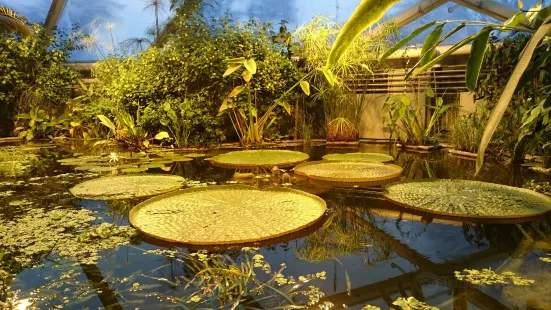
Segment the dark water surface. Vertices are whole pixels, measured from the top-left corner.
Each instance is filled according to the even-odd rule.
[[[551,220],[546,218],[520,223],[467,223],[447,218],[434,218],[421,214],[411,214],[382,199],[379,188],[342,188],[300,184],[295,187],[315,194],[327,201],[329,224],[309,230],[309,235],[261,247],[259,251],[272,266],[286,265],[285,275],[298,276],[326,271],[326,279],[311,282],[325,293],[322,301],[332,302],[334,309],[360,309],[368,303],[387,310],[392,301],[401,296],[410,296],[442,309],[551,309],[551,264],[538,259],[551,252]],[[187,274],[185,264],[176,259],[160,255],[144,255],[145,250],[166,249],[151,241],[139,239],[132,244],[101,252],[102,257],[96,265],[74,265],[70,262],[61,263],[45,255],[41,258],[43,265],[30,269],[18,270],[9,290],[18,290],[18,299],[28,299],[36,288],[59,280],[60,275],[70,267],[74,272],[64,284],[50,293],[56,296],[39,302],[39,309],[50,309],[57,305],[67,309],[155,309],[192,307],[188,304],[177,304],[173,300],[186,297],[185,283],[176,282]],[[0,217],[15,219],[26,212],[18,204],[30,204],[38,209],[58,205],[69,205],[94,211],[105,222],[128,225],[127,215],[130,207],[143,200],[108,202],[76,199],[67,193],[68,189],[83,180],[79,175],[56,179],[52,176],[74,172],[73,167],[59,165],[56,160],[77,151],[67,146],[40,150],[41,161],[33,171],[35,176],[50,176],[47,180],[23,178],[23,182],[1,186],[0,192],[13,191],[9,196],[0,196]],[[403,179],[441,178],[472,179],[521,187],[528,180],[549,181],[549,177],[523,168],[515,168],[497,163],[487,164],[480,175],[474,179],[474,160],[453,157],[442,151],[425,154],[392,151],[398,165],[404,168]],[[454,270],[489,268],[499,271],[512,271],[520,276],[535,280],[535,284],[527,287],[497,285],[478,286],[456,281]],[[200,157],[192,161],[173,164],[170,170],[152,169],[151,173],[171,173],[196,181],[223,184],[231,180],[235,170],[211,166]],[[320,159],[325,153],[362,152],[390,152],[386,146],[362,145],[354,148],[332,148],[317,146],[308,150],[313,160]],[[233,250],[225,252],[238,260],[241,252]],[[5,295],[5,287],[0,286],[0,298]],[[131,290],[135,282],[142,287],[138,290]],[[9,263],[4,261],[4,270]],[[294,149],[302,151],[302,146]]]

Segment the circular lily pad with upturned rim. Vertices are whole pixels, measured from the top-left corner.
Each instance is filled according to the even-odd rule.
[[[234,151],[218,155],[210,158],[209,160],[212,164],[227,167],[257,167],[262,166],[270,168],[274,166],[283,167],[291,167],[297,164],[305,161],[309,159],[309,155],[308,154],[296,151],[284,150],[245,150],[241,151]]]
[[[353,153],[340,153],[328,154],[322,157],[325,160],[349,161],[360,161],[375,162],[379,162],[384,163],[391,162],[395,159],[391,156],[386,154],[380,153],[366,153],[357,152]]]
[[[342,161],[323,160],[321,161],[310,162],[298,165],[294,169],[294,174],[302,175],[312,179],[330,182],[355,183],[361,183],[378,182],[390,180],[394,180],[400,177],[402,172],[402,167],[395,165],[370,162]]]
[[[540,216],[551,211],[551,198],[533,191],[526,189],[485,182],[464,180],[443,179],[437,180],[429,179],[427,180],[415,180],[392,183],[385,186],[384,198],[400,206],[414,210],[446,216],[479,219],[511,219]]]
[[[248,186],[236,185],[185,189],[153,198],[139,204],[131,210],[129,215],[130,223],[138,230],[149,236],[162,240],[181,244],[200,245],[216,245],[239,244],[266,240],[286,235],[306,228],[322,218],[326,210],[326,203],[321,198],[301,191],[285,188],[274,188],[263,190],[258,190]]]
[[[107,177],[98,178],[83,182],[70,189],[70,192],[75,196],[80,198],[102,200],[109,200],[124,199],[153,196],[173,191],[181,188],[186,179],[182,177],[170,175],[163,175],[145,174],[143,175],[131,175]]]

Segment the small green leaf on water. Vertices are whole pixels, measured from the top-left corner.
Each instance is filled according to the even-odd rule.
[[[155,135],[154,139],[157,140],[167,139],[171,137],[169,135],[168,132],[164,131],[163,131]]]

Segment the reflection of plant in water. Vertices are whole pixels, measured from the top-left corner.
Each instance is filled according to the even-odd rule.
[[[307,305],[315,305],[324,294],[316,287],[312,285],[305,287],[308,283],[316,279],[325,279],[325,272],[310,275],[300,276],[296,279],[291,276],[284,276],[283,271],[286,267],[284,263],[276,271],[265,261],[263,256],[252,249],[245,248],[239,258],[234,260],[227,255],[215,254],[209,254],[202,252],[187,254],[183,256],[186,261],[186,265],[194,275],[185,286],[192,292],[186,303],[196,305],[217,303],[218,307],[226,307],[231,306],[233,309],[240,305],[246,308],[256,308],[259,301],[270,303],[270,308],[281,307],[295,307],[294,297],[307,296]],[[255,296],[262,296],[256,300]],[[265,276],[266,280],[260,279]]]
[[[26,174],[31,170],[33,165],[38,159],[36,155],[30,152],[23,151],[15,147],[4,147],[0,149],[0,176],[5,177],[15,177],[22,176]]]
[[[504,272],[499,274],[489,268],[487,269],[478,270],[474,270],[465,269],[462,271],[455,271],[455,277],[459,280],[466,281],[472,284],[479,285],[507,284],[511,283],[516,286],[528,286],[534,283],[534,280],[526,279],[519,276],[512,272]]]
[[[379,242],[376,247],[371,245],[378,242],[362,227],[357,225],[347,216],[348,212],[346,206],[337,204],[332,204],[333,213],[323,227],[314,233],[303,239],[297,249],[296,254],[298,258],[312,262],[319,262],[331,259],[337,259],[339,256],[358,255],[365,257],[364,261],[370,266],[389,257],[391,252],[389,247]],[[369,219],[373,221],[374,217]]]

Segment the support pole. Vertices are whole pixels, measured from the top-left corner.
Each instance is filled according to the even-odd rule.
[[[57,25],[65,6],[67,2],[67,0],[52,0],[52,2],[45,21],[44,24],[45,29],[48,34],[51,34],[53,30]]]

